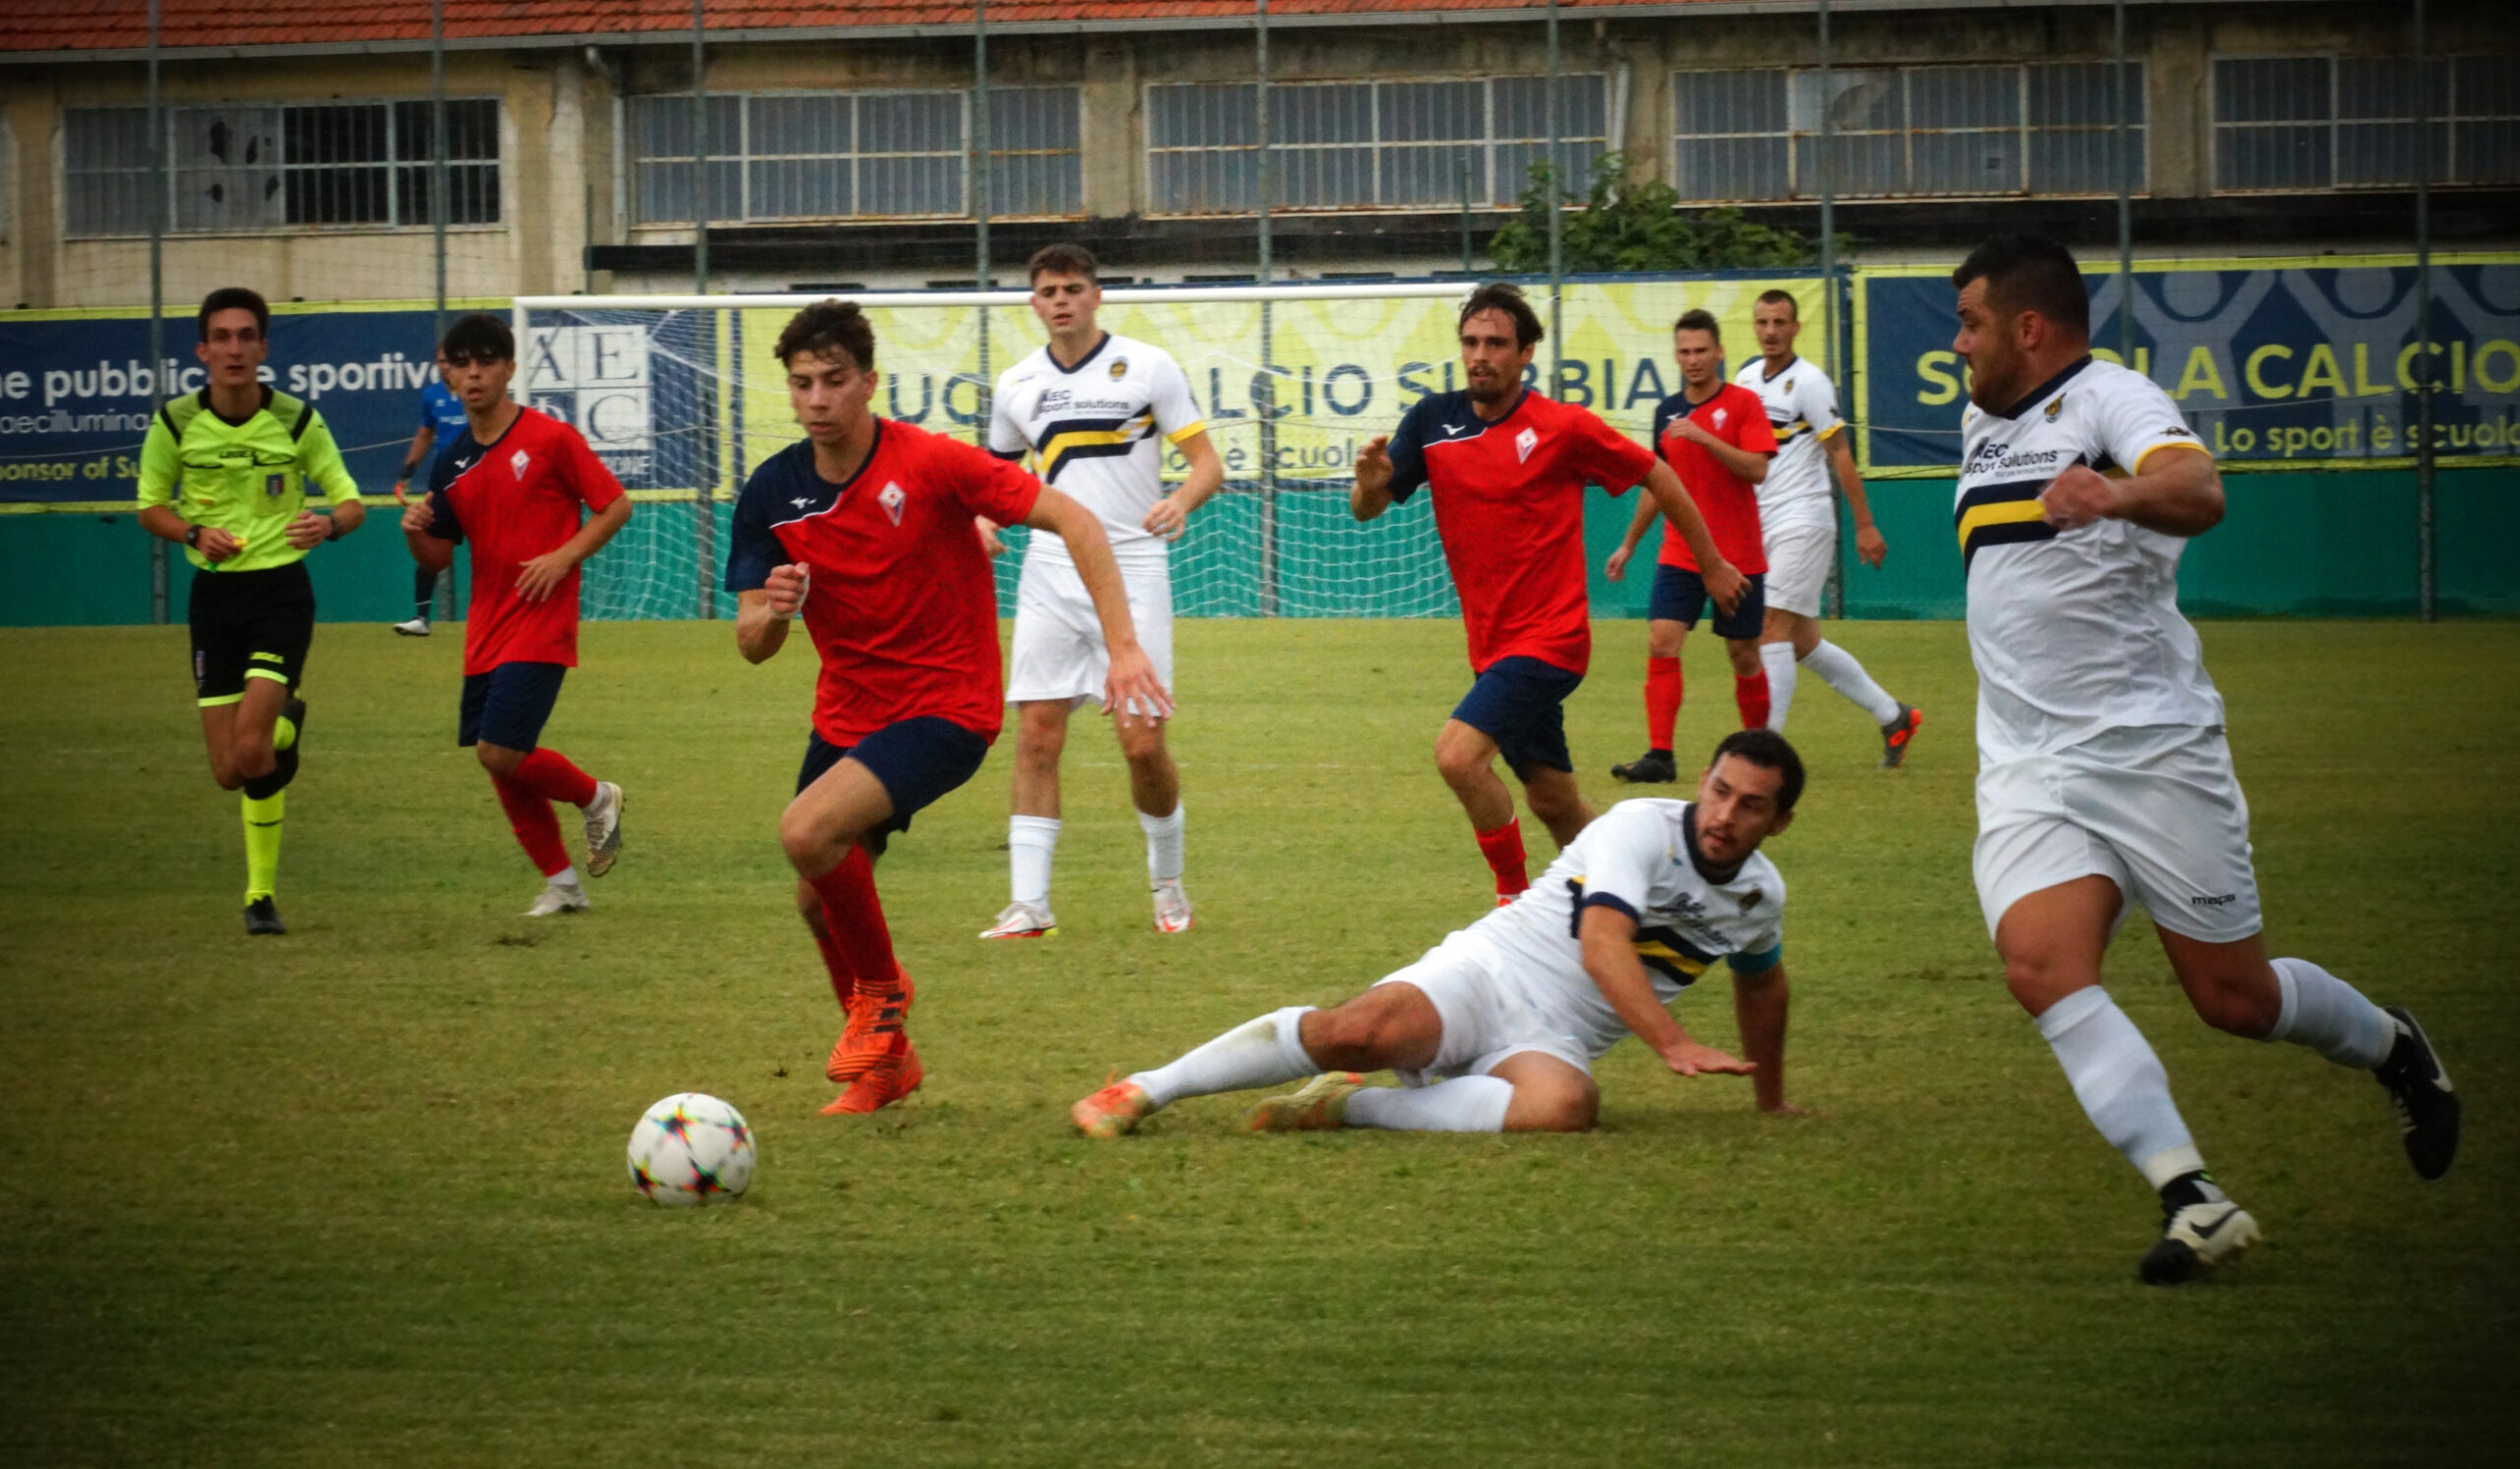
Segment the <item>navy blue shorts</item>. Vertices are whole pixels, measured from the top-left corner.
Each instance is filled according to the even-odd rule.
[[[865,736],[853,746],[835,745],[816,733],[810,735],[795,787],[799,795],[845,757],[853,757],[877,778],[892,800],[895,812],[870,835],[869,847],[880,853],[886,835],[907,831],[914,814],[969,781],[982,765],[989,747],[989,739],[941,717],[917,717],[890,725]]]
[[[464,681],[459,726],[459,745],[471,746],[482,741],[513,750],[532,751],[555,706],[568,667],[555,663],[516,662],[502,664],[485,673],[467,675]]]
[[[1528,656],[1512,656],[1496,661],[1478,676],[1471,690],[1453,711],[1452,718],[1480,731],[1496,742],[1502,755],[1518,776],[1532,767],[1573,772],[1564,733],[1562,704],[1582,682],[1584,675]]]
[[[1658,564],[1649,607],[1649,619],[1675,621],[1694,629],[1710,599],[1700,572],[1668,564]],[[1755,640],[1762,634],[1764,614],[1764,573],[1748,574],[1747,587],[1733,612],[1728,615],[1718,610],[1711,628],[1720,637],[1735,640]]]

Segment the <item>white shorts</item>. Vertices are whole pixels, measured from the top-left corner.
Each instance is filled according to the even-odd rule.
[[[1075,705],[1102,699],[1110,662],[1099,619],[1079,574],[1071,564],[1048,561],[1028,553],[1020,575],[1006,695],[1009,703],[1066,699]],[[1173,685],[1172,623],[1168,563],[1147,567],[1123,566],[1123,580],[1136,636],[1167,692]]]
[[[2220,726],[2113,730],[2062,752],[2002,762],[1983,769],[1976,782],[1980,826],[1972,867],[1990,936],[2007,909],[2028,895],[2086,875],[2106,876],[2164,928],[2201,941],[2230,943],[2262,930],[2260,901],[2253,874],[2247,807]]]
[[[1422,1086],[1466,1075],[1484,1075],[1514,1054],[1536,1051],[1552,1055],[1590,1074],[1590,1054],[1582,1038],[1565,1021],[1553,1017],[1506,972],[1504,956],[1465,931],[1457,931],[1414,963],[1390,975],[1376,985],[1406,982],[1428,995],[1441,1021],[1441,1037],[1435,1057],[1423,1071],[1396,1071],[1405,1086]]]
[[[1796,525],[1780,527],[1765,536],[1764,548],[1768,566],[1764,584],[1765,607],[1815,618],[1820,615],[1824,588],[1836,558],[1837,535],[1834,523],[1828,526]]]

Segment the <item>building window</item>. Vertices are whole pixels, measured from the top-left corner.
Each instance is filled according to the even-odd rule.
[[[431,224],[432,101],[362,102],[164,108],[167,193],[164,225],[171,232],[272,231],[312,225],[423,226]],[[69,108],[64,115],[65,232],[72,237],[147,234],[151,226],[150,132],[146,107]],[[493,97],[447,101],[448,224],[464,226],[499,222],[499,102]]]
[[[2217,58],[2213,66],[2215,185],[2222,193],[2409,187],[2417,181],[2420,139],[2418,74],[2413,58],[2284,57],[2280,58]],[[2436,58],[2424,67],[2432,118],[2432,182],[2445,185],[2520,184],[2520,56]]]
[[[1817,70],[1684,72],[1673,76],[1673,184],[1684,199],[1711,202],[1815,198],[1820,195],[1821,118],[1827,108],[1832,193],[1841,198],[2113,194],[2123,165],[2134,192],[2146,189],[2143,68],[2131,62],[2125,67],[2125,155],[2120,155],[2118,69],[2110,62],[2057,64],[1833,69],[1825,80]]]
[[[970,96],[960,91],[711,95],[707,138],[710,218],[727,223],[900,217],[957,217],[971,214],[966,166]],[[990,91],[990,191],[992,216],[1070,218],[1082,211],[1079,93],[1069,88],[1021,88]],[[637,217],[641,224],[687,224],[693,219],[693,107],[688,94],[633,97],[631,126]]]
[[[1274,84],[1270,89],[1270,153],[1276,175],[1276,207],[1294,210],[1493,207],[1513,203],[1530,185],[1531,169],[1547,155],[1547,85],[1544,77]],[[1147,89],[1148,191],[1150,212],[1168,215],[1256,214],[1259,200],[1258,89],[1253,83],[1155,85]],[[1606,88],[1601,75],[1562,77],[1561,162],[1570,187],[1579,190],[1606,145]]]

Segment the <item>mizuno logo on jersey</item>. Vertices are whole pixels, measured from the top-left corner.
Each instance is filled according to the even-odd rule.
[[[793,507],[800,509],[810,506],[813,502],[812,497],[806,496],[792,497],[790,502]]]
[[[2054,540],[2058,530],[2045,520],[2045,506],[2039,498],[2048,479],[2036,478],[1970,488],[1961,498],[1955,512],[1958,541],[1964,555],[1964,576],[1980,550],[1988,546]]]
[[[1446,423],[1441,426],[1445,434],[1449,437],[1457,436],[1468,429],[1468,424]]]

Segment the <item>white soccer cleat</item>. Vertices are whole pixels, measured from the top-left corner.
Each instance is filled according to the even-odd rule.
[[[555,881],[549,883],[524,916],[538,918],[564,913],[589,911],[592,904],[582,886],[576,883],[563,883]]]
[[[1045,907],[1018,901],[1010,903],[997,917],[992,926],[979,932],[980,939],[1021,939],[1053,936],[1058,932],[1054,917]]]
[[[621,846],[621,814],[624,794],[616,783],[598,781],[596,798],[583,809],[587,850],[585,866],[588,875],[595,878],[604,875],[616,862]]]
[[[1155,928],[1160,932],[1170,933],[1185,932],[1193,926],[1194,918],[1192,906],[1177,878],[1156,883],[1152,890]]]
[[[392,625],[392,630],[401,635],[414,637],[425,637],[430,635],[431,625],[427,618],[415,617]]]
[[[2171,1285],[2187,1281],[2210,1270],[2236,1264],[2264,1237],[2253,1217],[2227,1198],[2184,1205],[2167,1214],[2161,1238],[2143,1257],[2138,1275],[2146,1284]]]
[[[1294,1092],[1265,1098],[1245,1115],[1244,1125],[1250,1131],[1334,1130],[1344,1126],[1347,1101],[1362,1087],[1363,1077],[1356,1072],[1335,1071],[1318,1075]]]

